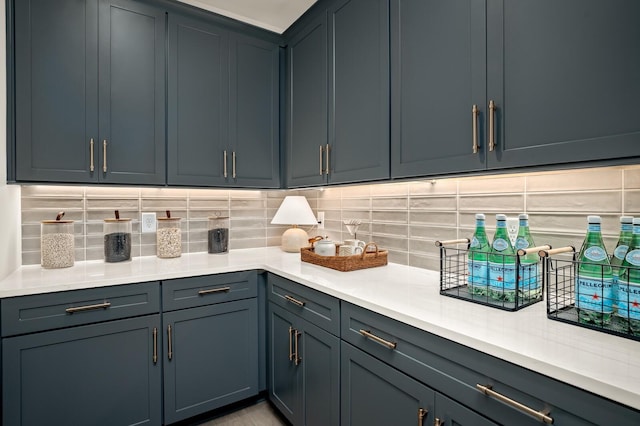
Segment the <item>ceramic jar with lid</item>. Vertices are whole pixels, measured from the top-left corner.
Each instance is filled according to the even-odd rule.
[[[208,253],[213,254],[228,253],[229,237],[229,217],[219,216],[213,216],[208,218]]]
[[[157,247],[157,256],[161,258],[171,258],[180,257],[182,253],[181,236],[181,218],[177,217],[164,217],[157,219],[156,245]]]
[[[121,218],[117,217],[104,219],[103,232],[104,230],[104,254],[105,262],[112,263],[131,260],[132,231],[132,223],[130,218]]]
[[[49,269],[64,268],[73,266],[75,259],[75,251],[73,225],[73,220],[61,220],[65,212],[61,212],[55,220],[46,220],[41,222],[41,267]]]

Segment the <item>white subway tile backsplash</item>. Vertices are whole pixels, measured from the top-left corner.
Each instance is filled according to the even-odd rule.
[[[525,188],[525,176],[508,176],[508,177],[492,176],[479,178],[473,177],[460,179],[458,187],[459,189],[459,194],[478,194],[515,193],[522,193]]]
[[[553,192],[527,194],[526,204],[528,212],[582,212],[586,214],[603,212],[620,212],[622,207],[622,195],[621,191],[590,191],[586,192]]]
[[[549,172],[531,175],[527,176],[527,192],[548,192],[549,190],[558,191],[585,191],[608,190],[618,190],[622,189],[622,169],[612,168],[604,168],[602,169],[591,169],[571,170],[560,172]]]

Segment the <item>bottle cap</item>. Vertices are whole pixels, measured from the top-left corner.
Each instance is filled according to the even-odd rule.
[[[589,215],[587,219],[588,219],[588,223],[596,224],[600,224],[601,223],[601,219],[600,216],[593,215]]]
[[[475,216],[476,220],[485,220],[485,215],[483,214],[476,214]]]
[[[507,220],[507,216],[504,214],[496,214],[496,220],[501,221],[505,221]]]
[[[620,223],[629,224],[633,223],[634,218],[631,216],[621,216],[620,219]]]
[[[518,217],[519,220],[527,220],[529,219],[528,214],[520,214]]]
[[[632,222],[634,226],[635,225],[640,225],[640,218],[633,218]]]

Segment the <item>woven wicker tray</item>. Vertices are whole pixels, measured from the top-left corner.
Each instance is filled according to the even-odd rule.
[[[344,272],[387,265],[388,250],[379,250],[378,246],[374,243],[368,243],[363,253],[349,256],[323,256],[315,254],[312,247],[306,247],[301,249],[301,261],[310,263]],[[367,248],[371,246],[375,247],[375,251],[367,252]]]

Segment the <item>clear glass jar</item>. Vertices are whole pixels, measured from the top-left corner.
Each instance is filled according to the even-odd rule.
[[[114,263],[116,262],[127,261],[131,259],[132,232],[132,223],[130,218],[122,218],[116,219],[112,218],[104,219],[104,252],[105,262]]]
[[[74,240],[73,221],[69,220],[49,220],[41,222],[41,266],[48,269],[64,268],[73,266],[75,259],[75,251]]]
[[[216,216],[214,217],[209,217],[208,222],[208,253],[213,254],[226,253],[228,252],[229,234],[229,217]]]
[[[157,256],[160,258],[171,258],[180,257],[182,252],[181,245],[181,218],[165,217],[157,219],[157,229],[156,236]]]

